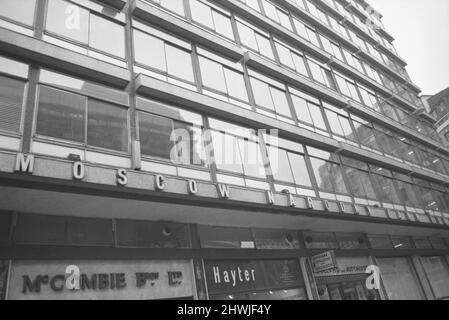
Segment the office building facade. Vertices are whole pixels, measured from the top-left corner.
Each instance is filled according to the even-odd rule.
[[[368,299],[444,299],[449,297],[449,152],[433,128],[436,119],[423,112],[419,89],[406,74],[406,63],[394,49],[392,36],[382,25],[381,16],[364,1],[330,0],[128,0],[0,0],[0,297],[6,299],[305,299],[315,300]],[[367,270],[380,270],[379,284],[367,285]]]
[[[449,88],[447,88],[432,96],[426,96],[425,103],[428,107],[431,115],[434,116],[437,121],[435,125],[437,131],[440,135],[445,145],[449,145]]]

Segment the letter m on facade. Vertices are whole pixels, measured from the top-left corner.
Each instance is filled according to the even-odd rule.
[[[28,155],[26,156],[22,153],[17,154],[17,155],[15,167],[15,171],[18,172],[33,173],[34,167],[34,155]]]

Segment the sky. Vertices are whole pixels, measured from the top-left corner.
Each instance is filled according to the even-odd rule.
[[[413,82],[419,86],[422,90],[422,95],[433,95],[448,87],[449,87],[449,0],[367,0],[370,4],[383,15],[382,20],[386,29],[395,39],[393,43],[398,53],[408,64],[406,68]]]

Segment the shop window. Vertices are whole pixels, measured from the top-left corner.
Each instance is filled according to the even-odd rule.
[[[24,100],[25,88],[26,83],[23,81],[14,79],[4,76],[0,76],[0,130],[4,130],[9,132],[18,133],[20,132],[22,112]]]
[[[139,125],[139,132],[141,148],[141,152],[143,155],[190,165],[206,166],[206,159],[203,141],[203,123],[201,115],[149,100],[138,98],[138,108],[148,112],[138,111]]]
[[[299,249],[300,245],[297,231],[292,231],[261,229],[255,229],[253,231],[256,247],[258,249]]]
[[[408,258],[378,258],[377,263],[380,269],[383,282],[389,300],[424,300],[425,298],[419,281],[411,262]]]
[[[137,29],[133,29],[135,56],[135,62],[147,69],[155,72],[161,76],[167,81],[176,80],[186,81],[192,84],[195,82],[191,55],[191,48],[190,44],[154,29],[137,23],[138,27],[148,31],[149,33],[143,32]]]
[[[306,300],[307,296],[298,259],[291,260],[204,260],[204,266],[209,298],[212,300],[253,300],[257,299],[276,300]],[[234,281],[223,280],[232,274],[236,274],[241,273],[242,277],[236,277]]]
[[[188,225],[173,223],[143,221],[127,220],[120,220],[122,219],[116,221],[117,245],[121,247],[133,247],[156,248],[190,248],[190,238]]]
[[[337,249],[339,248],[337,240],[335,234],[331,233],[320,233],[308,232],[304,232],[303,235],[305,244],[307,249]]]
[[[250,229],[236,228],[215,227],[211,226],[198,226],[198,231],[202,248],[238,248],[255,249],[255,242],[252,234]]]
[[[87,145],[105,148],[123,152],[128,152],[128,113],[126,109],[112,104],[95,100],[85,96],[41,85],[39,86],[39,101],[36,134],[81,143]],[[87,120],[86,117],[86,107],[87,109]],[[87,138],[85,133],[87,128]]]
[[[244,79],[243,71],[243,67],[239,64],[234,63],[211,52],[200,48],[198,48],[199,61],[203,90],[204,91],[210,90],[214,93],[218,93],[225,96],[227,101],[233,103],[233,102],[248,103],[248,96]]]
[[[434,293],[436,299],[449,299],[449,268],[447,262],[444,257],[433,256],[435,257],[421,257],[421,261],[428,279],[432,288],[432,292]]]
[[[30,27],[34,25],[36,5],[37,1],[35,0],[16,0],[12,1],[8,0],[0,0],[0,16],[6,20],[10,20],[21,24]]]
[[[15,231],[15,242],[21,244],[61,245],[84,245],[113,246],[112,221],[104,219],[76,218],[56,216],[48,216],[32,214],[20,214]]]
[[[62,39],[77,43],[78,46],[87,50],[86,55],[92,49],[107,55],[115,57],[123,60],[126,56],[125,51],[125,29],[123,25],[96,14],[92,11],[68,1],[62,0],[49,0],[47,6],[46,25],[45,29],[48,35],[56,35]],[[65,46],[72,50],[72,47],[68,42]],[[49,41],[53,41],[49,38],[43,38]]]
[[[192,19],[195,21],[220,35],[232,40],[234,40],[234,37],[231,23],[230,14],[224,10],[213,4],[205,1],[199,0],[190,0],[190,3],[192,15]]]
[[[8,243],[10,239],[10,235],[12,218],[12,214],[8,212],[0,211],[0,244],[6,244]]]
[[[274,61],[274,56],[269,34],[266,33],[258,29],[247,22],[240,19],[237,19],[236,23],[240,38],[241,44],[246,47]]]

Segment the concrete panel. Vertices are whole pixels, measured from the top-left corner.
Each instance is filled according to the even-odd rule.
[[[14,32],[6,29],[0,28],[0,53],[23,59],[32,61],[43,66],[54,68],[95,81],[112,85],[123,88],[130,82],[131,76],[130,72],[123,68],[68,50],[49,43]]]
[[[10,173],[14,172],[16,157],[16,155],[14,154],[4,153],[0,153],[0,172],[6,172]]]

